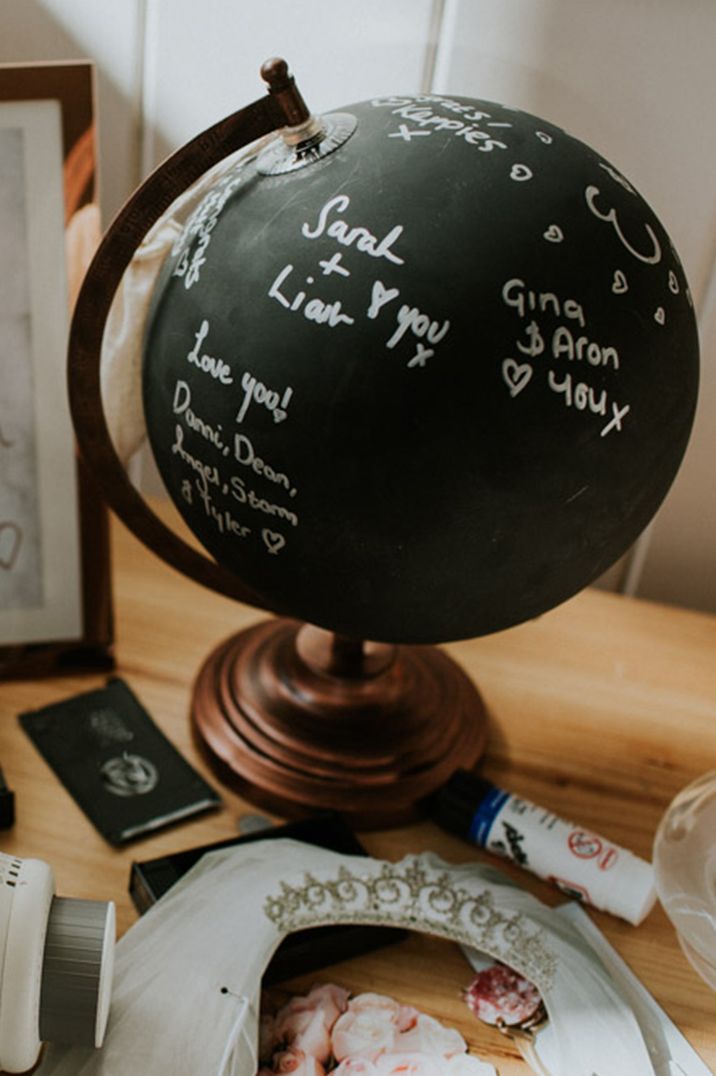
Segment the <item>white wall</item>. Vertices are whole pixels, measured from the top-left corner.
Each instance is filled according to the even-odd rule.
[[[119,3],[109,3],[105,0],[0,0],[0,62],[34,62],[48,60],[92,59],[97,63],[98,82],[97,93],[100,118],[100,190],[105,219],[110,219],[140,179],[140,102],[143,62],[142,55],[144,0],[123,0]]]
[[[257,3],[241,0],[203,0],[199,19],[195,0],[148,0],[146,111],[148,131],[157,143],[148,163],[157,163],[167,149],[176,147],[224,115],[261,96],[265,90],[258,71],[263,60],[277,55],[287,57],[309,107],[317,113],[402,86],[412,91],[423,84],[433,5],[431,0],[299,0],[270,0]]]
[[[258,69],[264,58],[285,54],[312,109],[322,111],[377,94],[428,89],[495,99],[545,116],[596,147],[632,179],[664,222],[684,263],[700,313],[703,351],[703,384],[695,431],[679,478],[632,564],[630,579],[638,594],[716,610],[716,506],[711,471],[716,455],[716,291],[714,269],[716,250],[716,127],[710,115],[716,95],[716,67],[711,56],[716,37],[716,3],[705,0],[503,0],[200,0],[0,0],[0,61],[90,57],[98,62],[102,200],[106,222],[139,179],[169,152],[210,123],[263,94]]]

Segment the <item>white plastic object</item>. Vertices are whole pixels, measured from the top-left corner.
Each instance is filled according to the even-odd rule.
[[[656,900],[654,873],[651,864],[594,832],[562,819],[547,809],[514,795],[501,793],[489,830],[480,843],[488,850],[513,859],[528,870],[560,888],[565,894],[584,901],[596,908],[622,918],[634,925],[639,925],[652,909]]]
[[[115,932],[115,908],[113,903],[56,898],[53,869],[42,860],[18,858],[0,852],[0,1068],[9,1073],[24,1072],[35,1064],[44,1040],[102,1044],[109,1011]]]
[[[658,897],[674,927],[683,950],[693,967],[712,988],[716,989],[716,771],[704,775],[678,793],[666,811],[655,836],[653,857]]]
[[[502,821],[514,820],[520,825],[530,852],[530,870],[541,878],[546,878],[565,893],[637,926],[645,920],[658,898],[651,864],[602,836],[561,818],[549,811],[517,796],[510,796],[500,815]]]
[[[506,858],[561,889],[565,894],[638,925],[652,909],[656,899],[654,872],[651,864],[589,829],[561,818],[548,809],[498,787],[474,772],[458,770],[438,792],[433,801],[432,810],[437,821],[446,828],[492,853]]]

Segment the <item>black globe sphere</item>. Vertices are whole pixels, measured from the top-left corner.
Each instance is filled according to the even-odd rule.
[[[340,148],[301,168],[278,175],[254,157],[226,171],[194,211],[157,281],[144,341],[143,400],[152,449],[171,496],[206,549],[274,609],[348,636],[384,641],[438,642],[492,632],[537,615],[585,587],[622,554],[651,518],[676,474],[692,424],[698,381],[698,339],[687,281],[665,230],[632,185],[599,154],[544,120],[494,103],[459,97],[387,97],[347,107],[356,129]]]

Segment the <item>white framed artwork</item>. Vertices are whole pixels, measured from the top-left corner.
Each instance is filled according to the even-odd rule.
[[[91,63],[0,66],[0,341],[0,674],[24,664],[29,653],[35,663],[40,651],[80,651],[108,642],[110,616],[103,611],[100,626],[95,612],[98,601],[106,611],[106,527],[99,504],[90,508],[77,458],[66,384],[66,359],[70,312],[80,282],[99,235],[99,215],[94,194],[95,169]]]

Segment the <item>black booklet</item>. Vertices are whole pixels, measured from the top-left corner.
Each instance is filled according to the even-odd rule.
[[[78,695],[19,716],[21,725],[57,776],[98,830],[112,844],[118,845],[219,805],[220,796],[183,757],[159,729],[127,684],[122,679],[114,678],[103,688]]]

